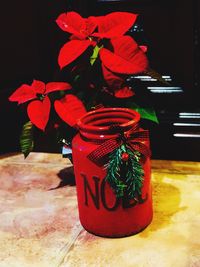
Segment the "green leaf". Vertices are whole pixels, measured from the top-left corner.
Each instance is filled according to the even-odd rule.
[[[163,79],[161,75],[154,70],[150,68],[148,68],[144,73],[150,76],[158,81],[164,83],[162,84],[170,85],[170,83],[168,83],[164,78]]]
[[[156,123],[159,123],[154,109],[150,107],[146,107],[148,108],[139,108],[136,110],[140,113],[141,117],[141,118],[150,120]]]
[[[23,125],[22,132],[20,138],[20,142],[21,150],[24,155],[25,159],[33,149],[34,145],[33,138],[33,124],[29,121]]]
[[[156,123],[160,123],[159,122],[154,109],[151,107],[141,107],[136,104],[137,103],[132,103],[130,107],[132,109],[138,112],[139,113],[140,113],[141,118],[150,120]]]
[[[98,56],[99,52],[99,51],[103,46],[103,45],[100,47],[96,45],[93,50],[93,53],[91,57],[90,58],[90,63],[92,66],[95,62]]]

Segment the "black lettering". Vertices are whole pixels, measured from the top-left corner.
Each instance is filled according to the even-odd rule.
[[[99,186],[100,178],[96,176],[93,176],[92,178],[94,186],[94,190],[92,190],[92,188],[88,181],[87,177],[85,174],[81,173],[81,175],[83,178],[84,185],[84,189],[85,205],[89,207],[89,195],[92,200],[93,204],[95,205],[96,209],[100,209],[100,203],[101,201],[103,206],[106,210],[111,211],[113,211],[117,209],[117,208],[120,204],[122,201],[122,205],[123,209],[126,209],[131,208],[137,205],[138,204],[143,204],[148,198],[148,194],[146,194],[145,198],[141,198],[143,197],[139,195],[133,199],[129,199],[129,198],[125,196],[122,198],[115,198],[113,202],[112,206],[108,206],[107,200],[106,199],[106,195],[105,191],[107,183],[105,179],[103,179],[101,185],[100,189],[99,191]]]
[[[134,198],[132,199],[126,198],[128,197],[123,197],[122,202],[122,206],[124,209],[131,208],[138,204],[138,200]]]
[[[106,180],[104,178],[101,185],[101,197],[102,203],[105,209],[109,211],[113,211],[116,210],[116,209],[118,206],[120,202],[120,199],[116,198],[115,197],[115,201],[112,207],[108,207],[106,200],[105,188],[106,184]]]
[[[88,182],[87,178],[85,174],[81,173],[82,178],[83,176],[84,184],[84,189],[85,201],[85,205],[88,206],[88,192],[89,194],[90,195],[93,202],[96,208],[99,209],[99,183],[100,179],[98,177],[94,176],[92,178],[94,182],[95,188],[95,192],[92,192],[92,190]]]
[[[143,200],[142,196],[138,196],[138,200],[139,204],[143,204],[148,198],[148,194],[146,192],[146,195],[144,199]]]

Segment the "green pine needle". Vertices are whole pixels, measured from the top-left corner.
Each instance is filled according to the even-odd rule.
[[[105,166],[107,170],[107,174],[105,178],[108,182],[118,198],[126,196],[130,199],[135,198],[141,195],[141,189],[143,185],[143,180],[144,172],[142,167],[140,163],[140,153],[136,151],[133,151],[123,143],[119,148],[115,149],[109,156],[109,163]],[[128,161],[123,162],[122,155],[125,151],[129,156]]]

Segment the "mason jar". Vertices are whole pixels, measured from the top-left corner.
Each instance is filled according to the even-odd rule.
[[[79,214],[80,221],[83,227],[89,232],[99,236],[108,237],[122,237],[132,235],[141,231],[149,225],[152,219],[152,194],[150,178],[151,178],[150,159],[149,153],[147,153],[141,163],[143,171],[143,179],[141,191],[141,195],[137,198],[118,197],[106,179],[107,171],[109,164],[109,159],[106,155],[101,158],[104,154],[111,149],[110,144],[119,142],[119,138],[129,136],[130,142],[135,143],[135,149],[140,146],[149,150],[149,139],[146,135],[143,139],[143,129],[139,127],[140,115],[136,111],[125,108],[102,108],[87,113],[77,122],[78,134],[73,138],[72,145],[72,151],[75,177],[76,181],[77,194]],[[96,154],[101,157],[93,161],[91,155]],[[101,160],[106,161],[102,164]],[[98,160],[101,162],[98,165]]]

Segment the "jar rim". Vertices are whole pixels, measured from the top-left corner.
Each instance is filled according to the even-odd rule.
[[[88,112],[81,117],[77,122],[78,129],[81,131],[93,133],[105,133],[110,131],[111,127],[111,125],[106,126],[98,125],[92,125],[87,123],[91,121],[92,118],[94,121],[95,117],[96,117],[107,116],[107,120],[108,119],[112,117],[111,115],[115,113],[116,114],[121,114],[121,116],[130,116],[128,117],[127,118],[127,122],[121,123],[117,125],[124,131],[124,132],[129,130],[140,121],[140,114],[137,112],[128,108],[120,108],[116,107],[118,108],[102,108]]]

